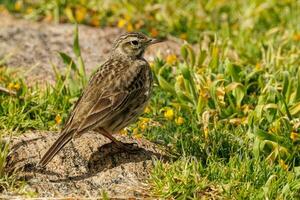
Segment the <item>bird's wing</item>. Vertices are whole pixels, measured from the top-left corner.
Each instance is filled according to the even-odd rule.
[[[95,74],[82,96],[80,101],[74,109],[72,116],[69,121],[66,125],[67,132],[73,132],[74,130],[75,135],[80,135],[88,130],[93,129],[96,125],[98,126],[104,123],[107,119],[107,118],[120,112],[122,108],[124,108],[128,101],[140,91],[142,85],[139,80],[142,77],[140,73],[141,73],[144,66],[137,66],[135,73],[131,78],[126,79],[126,83],[122,83],[128,87],[123,88],[114,83],[108,84],[109,79],[108,81],[102,73],[100,76],[102,80],[99,81],[99,74]],[[119,73],[116,73],[113,80],[118,81],[123,78],[125,72],[120,70]],[[101,87],[100,84],[104,84],[105,84]]]

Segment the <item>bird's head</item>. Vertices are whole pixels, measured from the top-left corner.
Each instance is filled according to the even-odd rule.
[[[117,55],[123,56],[126,57],[138,58],[143,56],[145,49],[150,45],[162,42],[162,40],[151,38],[142,33],[138,32],[132,32],[130,33],[126,33],[120,36],[119,37],[114,43],[112,51],[112,56]]]

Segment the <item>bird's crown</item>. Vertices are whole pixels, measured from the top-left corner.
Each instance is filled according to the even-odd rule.
[[[118,55],[132,57],[142,57],[145,50],[149,45],[161,42],[161,40],[151,38],[142,33],[138,32],[129,32],[131,33],[127,33],[120,35],[116,41],[115,41],[113,46],[112,53],[114,55]]]

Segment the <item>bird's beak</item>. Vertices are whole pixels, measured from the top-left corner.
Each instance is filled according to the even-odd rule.
[[[164,42],[164,40],[160,39],[153,38],[149,38],[148,43],[148,45],[156,44],[157,43]]]

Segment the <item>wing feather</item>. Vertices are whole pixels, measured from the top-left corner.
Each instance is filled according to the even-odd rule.
[[[80,135],[84,132],[91,129],[95,128],[97,126],[101,126],[101,124],[105,124],[106,121],[112,118],[112,116],[117,115],[123,110],[121,109],[125,107],[130,101],[136,92],[140,90],[141,84],[136,84],[140,82],[139,79],[141,78],[140,73],[142,66],[140,66],[134,77],[132,77],[131,83],[126,83],[129,85],[133,84],[134,87],[129,87],[125,89],[123,88],[112,88],[115,86],[113,85],[109,87],[105,87],[102,92],[99,96],[97,101],[94,101],[93,105],[86,113],[82,113],[84,116],[76,130],[76,136]]]

